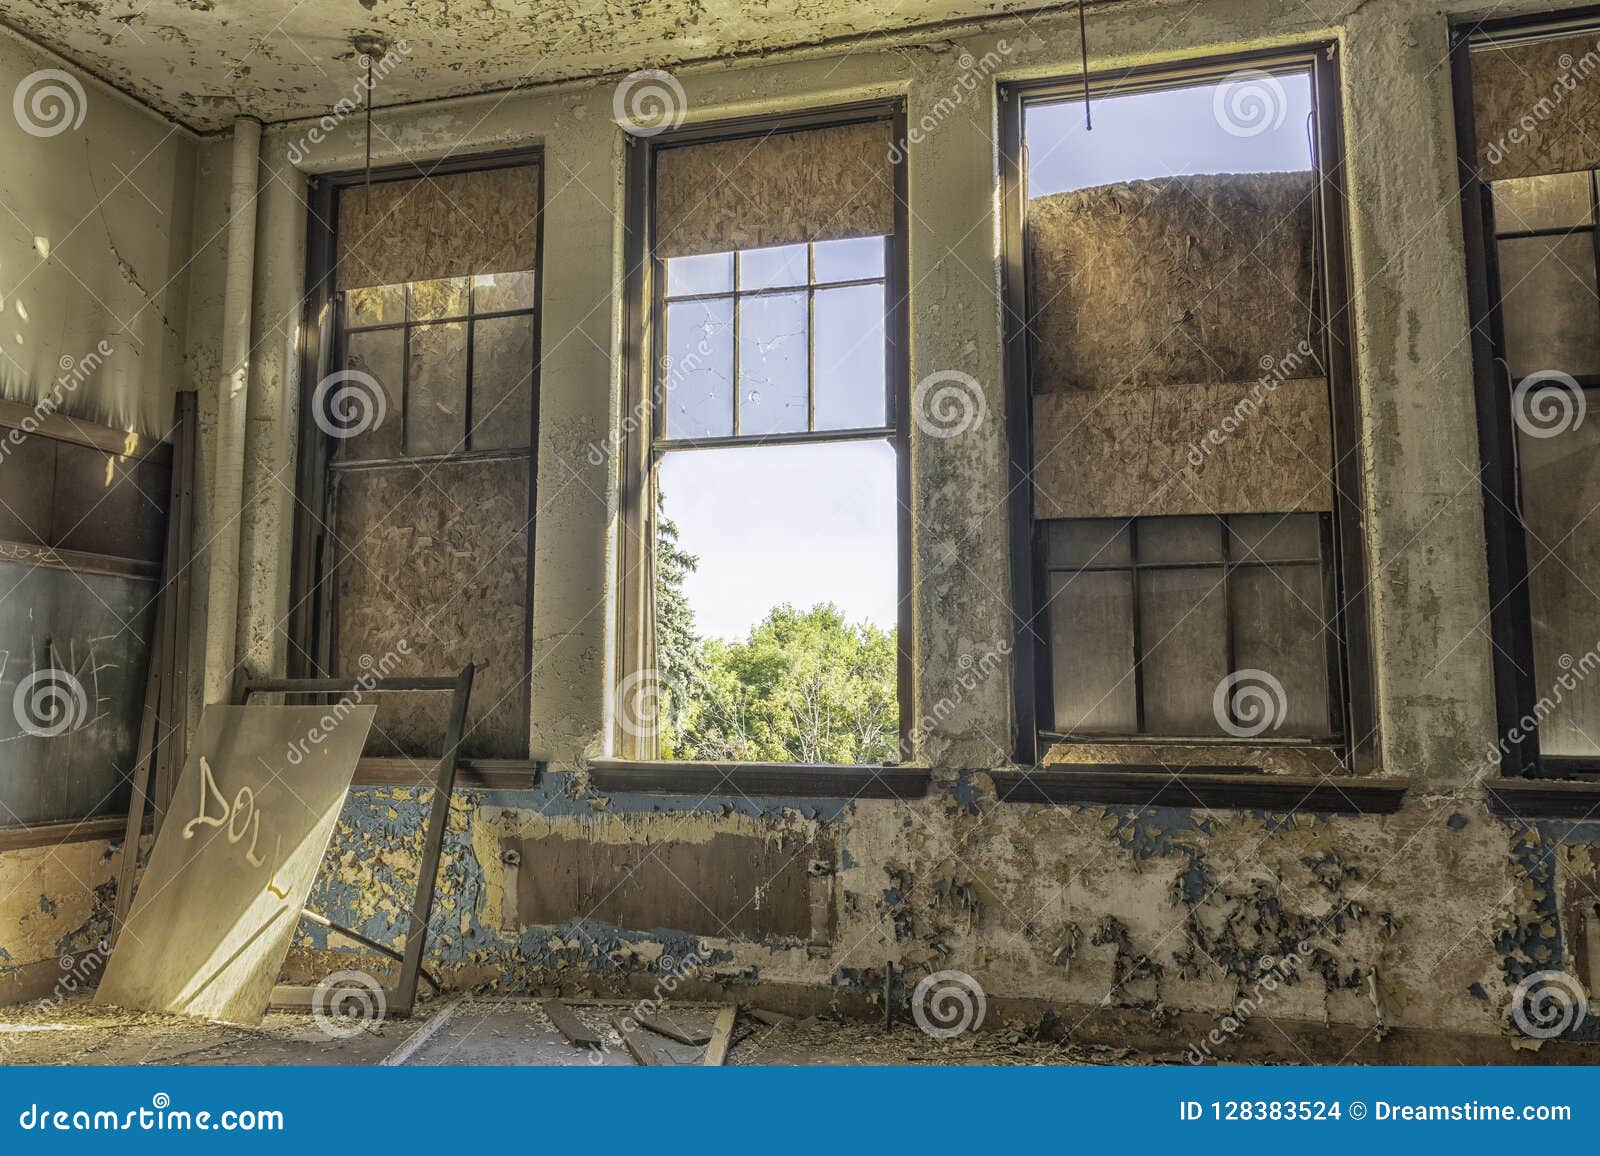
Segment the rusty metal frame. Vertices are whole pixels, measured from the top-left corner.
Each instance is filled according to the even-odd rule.
[[[409,1016],[414,1008],[428,932],[449,809],[457,774],[459,754],[475,667],[468,663],[457,675],[362,680],[357,678],[293,678],[244,681],[236,698],[244,706],[254,694],[329,695],[358,691],[362,694],[402,692],[449,691],[453,697],[441,756],[436,766],[434,791],[399,975],[393,987],[383,988],[386,1014],[401,1018]],[[316,1008],[327,996],[317,986],[279,985],[273,989],[270,1006],[275,1009],[304,1011]]]

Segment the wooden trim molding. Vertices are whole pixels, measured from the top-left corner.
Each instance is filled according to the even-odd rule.
[[[155,581],[161,578],[161,563],[102,554],[56,548],[39,544],[0,539],[0,561],[14,562],[84,573],[93,573]]]
[[[931,773],[922,768],[725,762],[599,760],[590,765],[590,780],[599,791],[683,795],[739,795],[819,798],[908,799],[926,796]]]
[[[169,455],[171,443],[52,412],[40,413],[36,407],[9,400],[0,400],[0,427],[22,431],[99,450],[123,457],[139,457],[157,450]]]
[[[72,843],[121,839],[127,824],[126,816],[116,816],[34,826],[0,828],[0,852],[39,847],[56,846]],[[146,831],[150,830],[150,822],[146,821]]]
[[[1491,813],[1499,817],[1528,820],[1551,819],[1600,821],[1600,783],[1507,777],[1487,779],[1483,783],[1485,801]]]
[[[1314,777],[1281,775],[1188,773],[1157,775],[1145,770],[1084,765],[1069,770],[1058,768],[988,772],[1001,802],[1047,804],[1101,804],[1254,810],[1304,811],[1335,814],[1388,814],[1397,811],[1409,785],[1399,780]]]
[[[456,789],[527,790],[537,785],[546,767],[544,761],[515,759],[463,759],[458,762],[455,784]],[[364,757],[359,761],[352,786],[390,786],[413,787],[432,786],[437,768],[437,759],[416,759],[404,757]]]

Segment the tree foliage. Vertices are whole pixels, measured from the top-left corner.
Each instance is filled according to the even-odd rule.
[[[678,545],[677,526],[663,515],[658,517],[656,588],[657,659],[661,682],[660,749],[663,758],[855,764],[895,761],[899,736],[895,634],[868,623],[851,624],[834,604],[822,603],[804,612],[787,603],[776,607],[740,641],[698,638],[682,583],[698,562]]]

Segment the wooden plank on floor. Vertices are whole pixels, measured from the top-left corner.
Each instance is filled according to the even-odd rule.
[[[550,998],[538,1000],[540,1008],[562,1034],[573,1044],[594,1048],[604,1047],[604,1042],[598,1033],[589,1027],[578,1017],[559,999]]]
[[[672,1066],[674,1062],[659,1050],[653,1041],[637,1028],[628,1026],[628,1017],[618,1016],[612,1018],[612,1023],[622,1039],[628,1051],[641,1066]]]
[[[464,997],[458,996],[441,1008],[438,1012],[412,1032],[402,1043],[381,1060],[378,1066],[403,1066],[424,1045],[446,1026],[466,1001]]]
[[[708,1066],[723,1066],[730,1048],[738,1010],[736,1005],[728,1005],[720,1010],[713,1028],[712,1037],[703,1058],[703,1065]]]
[[[709,1043],[711,1036],[709,1032],[695,1028],[686,1028],[663,1016],[642,1014],[636,1017],[641,1026],[661,1036],[691,1046],[702,1046]]]

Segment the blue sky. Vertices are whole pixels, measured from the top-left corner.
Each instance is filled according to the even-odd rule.
[[[890,628],[896,622],[896,494],[893,450],[884,442],[759,447],[671,452],[663,459],[659,477],[666,513],[678,523],[681,546],[701,559],[685,590],[702,636],[741,637],[774,606],[787,600],[804,609],[831,600],[851,619]],[[1265,102],[1254,107],[1267,126],[1253,136],[1228,133],[1218,117],[1215,85],[1093,100],[1094,130],[1086,133],[1081,100],[1029,108],[1027,122],[1030,196],[1120,181],[1191,173],[1306,170],[1311,160],[1307,121],[1312,109],[1309,78],[1292,74],[1257,83]],[[871,424],[882,421],[883,359],[880,289],[819,291],[816,335],[819,425]],[[676,365],[696,346],[702,351],[675,385],[667,428],[681,436],[731,433],[732,310],[696,307],[695,321],[668,337]],[[803,299],[769,298],[764,331],[741,331],[745,372],[741,402],[769,428],[781,428],[804,389],[793,358],[804,356]],[[668,263],[675,292],[725,292],[732,274],[727,254]],[[853,262],[839,276],[867,276],[860,241],[838,243],[837,253]],[[785,267],[780,251],[764,264]]]

